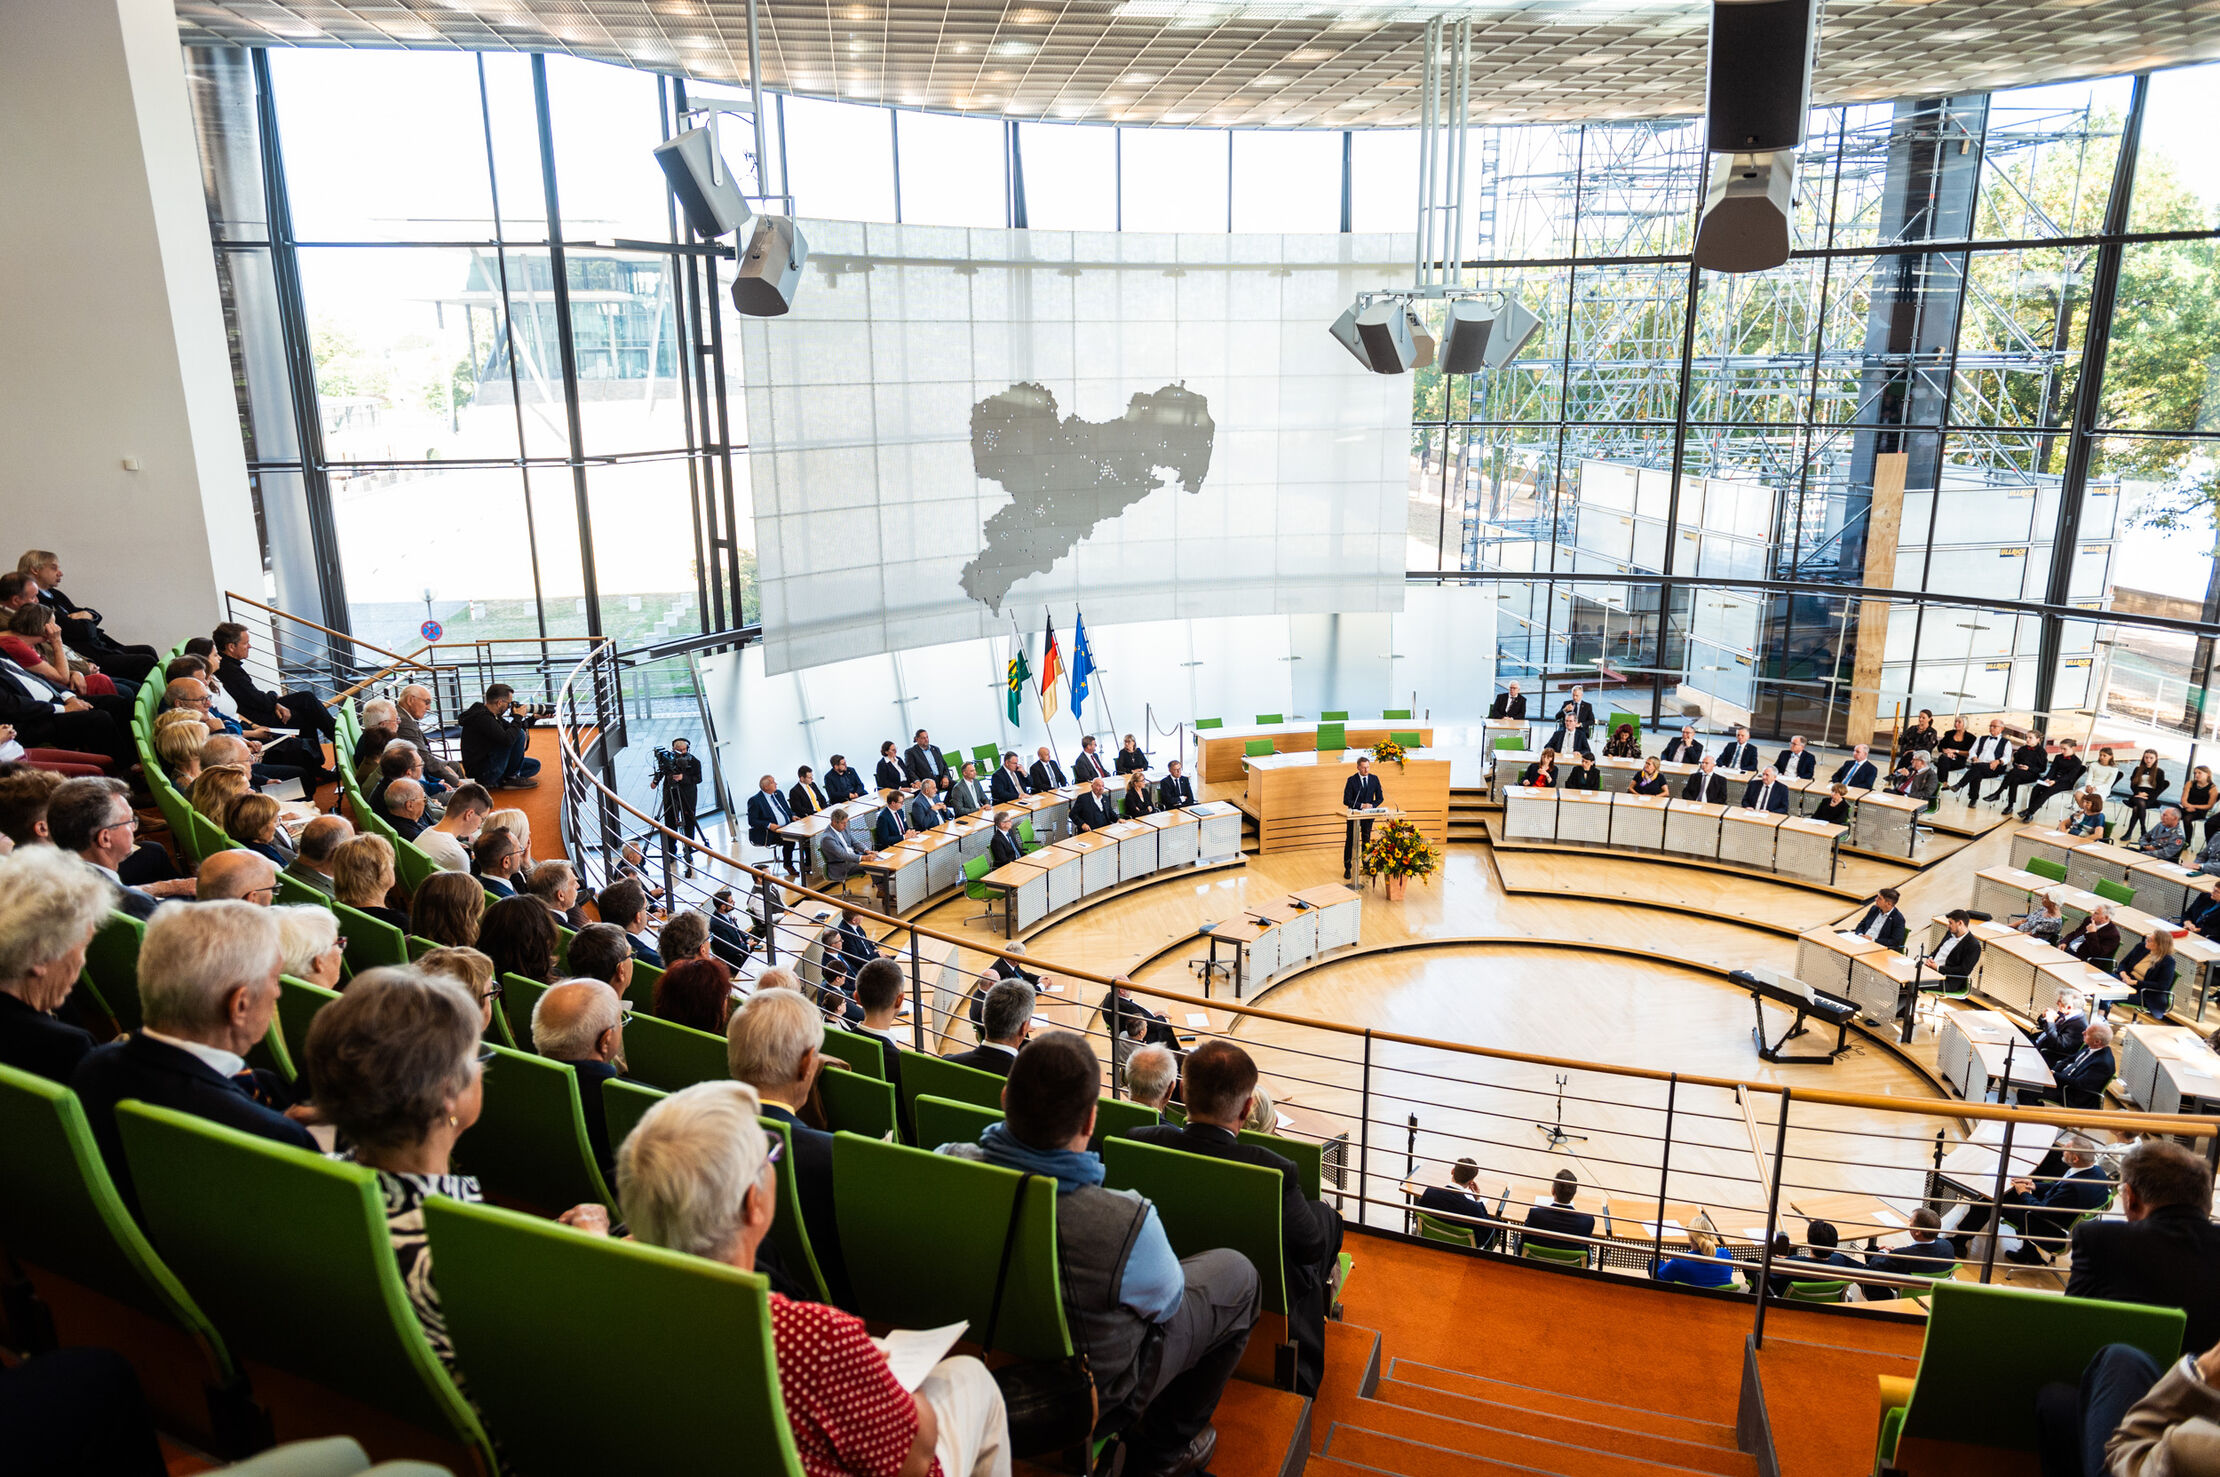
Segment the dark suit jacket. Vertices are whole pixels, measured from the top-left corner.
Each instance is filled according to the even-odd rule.
[[[1799,753],[1784,748],[1774,766],[1783,778],[1811,780],[1815,772],[1815,758],[1808,749]]]
[[[1701,771],[1689,775],[1683,787],[1682,798],[1723,805],[1729,803],[1729,791],[1726,776],[1714,769],[1706,784],[1706,777]]]
[[[1448,1187],[1434,1186],[1426,1189],[1417,1200],[1417,1208],[1433,1215],[1448,1217],[1458,1222],[1472,1223],[1477,1245],[1484,1247],[1491,1243],[1496,1235],[1494,1218],[1485,1202],[1471,1195]]]
[[[1327,1279],[1342,1242],[1342,1223],[1337,1213],[1321,1202],[1310,1200],[1304,1193],[1296,1164],[1277,1153],[1243,1141],[1220,1127],[1192,1122],[1181,1125],[1162,1124],[1134,1129],[1130,1136],[1153,1145],[1279,1170],[1283,1180],[1282,1229],[1289,1281],[1313,1288]]]
[[[805,817],[827,808],[829,803],[823,790],[813,782],[807,784],[797,781],[787,792],[788,806],[796,817]]]
[[[508,881],[475,873],[484,890],[500,898],[516,896],[515,888]],[[406,934],[407,926],[402,923],[403,930]]]
[[[1167,775],[1157,786],[1158,802],[1163,809],[1181,808],[1196,803],[1191,780],[1184,775],[1176,776]]]
[[[882,758],[877,763],[875,771],[875,783],[877,788],[885,790],[902,788],[908,781],[908,776],[904,768],[896,759]]]
[[[1508,693],[1499,693],[1493,698],[1488,715],[1492,720],[1513,719],[1524,719],[1527,715],[1527,700],[1524,693],[1512,698]]]
[[[618,1075],[614,1066],[597,1060],[574,1060],[554,1059],[574,1068],[588,1137],[594,1155],[604,1177],[613,1188],[615,1181],[614,1156],[607,1129],[603,1106],[602,1085]]]
[[[761,1114],[786,1125],[792,1149],[790,1167],[810,1246],[835,1304],[846,1307],[853,1303],[839,1237],[834,1196],[832,1135],[801,1122],[790,1109],[777,1103],[763,1102]]]
[[[1786,814],[1789,809],[1788,801],[1789,791],[1784,784],[1776,782],[1771,788],[1770,794],[1766,795],[1763,809],[1771,813]],[[1762,779],[1753,779],[1746,785],[1741,804],[1748,808],[1759,808],[1758,803],[1761,791],[1765,788]]]
[[[1137,790],[1127,791],[1120,797],[1118,808],[1122,818],[1135,819],[1154,812],[1159,808],[1153,790],[1145,783]]]
[[[1964,979],[1977,967],[1983,948],[1981,941],[1970,932],[1954,941],[1946,934],[1943,942],[1936,946],[1936,953],[1949,948],[1949,957],[1943,972],[1946,978],[1955,980]]]
[[[2035,1036],[2036,1047],[2046,1062],[2055,1067],[2078,1056],[2082,1048],[2082,1038],[2088,1026],[2086,1014],[2077,1012],[2071,1015],[2060,1017],[2041,1029]]]
[[[233,699],[241,717],[266,727],[303,727],[297,721],[282,719],[275,713],[282,695],[261,688],[256,684],[243,664],[226,659],[216,675],[218,682]]]
[[[911,779],[933,778],[937,782],[948,777],[948,768],[939,751],[926,746],[913,744],[904,754],[903,759],[905,769]]]
[[[1716,767],[1720,769],[1740,769],[1746,772],[1756,772],[1760,766],[1758,752],[1753,741],[1739,743],[1730,738],[1722,746],[1716,761]]]
[[[66,1085],[79,1062],[96,1047],[90,1033],[35,1009],[15,995],[0,993],[0,1063]]]
[[[1146,752],[1137,748],[1131,750],[1121,749],[1115,756],[1115,768],[1117,775],[1122,775],[1136,771],[1145,771],[1148,767],[1148,756]]]
[[[1177,1049],[1177,1036],[1166,1017],[1153,1011],[1131,996],[1120,998],[1115,988],[1106,991],[1098,1007],[1105,1029],[1115,1036],[1146,1044],[1158,1044]]]
[[[2049,760],[2043,744],[2039,741],[2019,746],[2015,751],[2010,766],[2010,771],[2018,771],[2028,776],[2040,774],[2047,768]]]
[[[1562,755],[1593,752],[1588,736],[1589,730],[1583,727],[1568,731],[1561,723],[1546,740],[1544,747],[1555,749]]]
[[[767,846],[778,840],[771,833],[772,827],[786,824],[793,817],[790,805],[782,815],[783,798],[760,790],[748,800],[746,810],[749,827],[748,839],[752,845]]]
[[[905,819],[899,806],[887,806],[880,810],[873,824],[873,839],[876,847],[882,849],[897,844],[906,833]]]
[[[828,771],[825,782],[827,798],[834,804],[859,796],[864,792],[865,786],[859,773],[852,769]]]
[[[1591,766],[1574,764],[1564,768],[1561,788],[1566,790],[1587,791],[1601,791],[1600,771]]]
[[[1384,804],[1384,793],[1378,775],[1351,774],[1345,781],[1342,798],[1343,808],[1353,808],[1366,805],[1379,806]]]
[[[753,950],[753,943],[729,915],[712,913],[709,928],[712,952],[729,967],[737,969],[749,958]]]
[[[2043,783],[2060,788],[2070,788],[2079,782],[2088,767],[2077,755],[2062,752],[2052,758]]]
[[[1862,761],[1845,760],[1831,776],[1831,783],[1842,783],[1853,789],[1873,789],[1878,779],[1878,770],[1874,762],[1869,759]]]
[[[2182,1309],[2187,1316],[2182,1348],[2202,1351],[2220,1339],[2220,1228],[2197,1206],[2162,1207],[2139,1221],[2092,1220],[2077,1227],[2072,1234],[2072,1267],[2065,1295]]]
[[[997,829],[990,837],[990,856],[996,869],[1018,859],[1024,854],[1022,843],[1014,829],[1006,833]]]
[[[1098,800],[1091,792],[1082,794],[1070,803],[1070,819],[1075,826],[1084,826],[1091,830],[1116,823],[1116,817],[1113,802],[1106,796]]]
[[[638,936],[627,933],[627,941],[634,959],[660,969],[664,963],[657,949],[641,940]]]
[[[983,1043],[973,1048],[944,1058],[950,1063],[1006,1078],[1015,1059],[1015,1055],[1007,1050],[990,1044]]]
[[[2090,926],[2092,919],[2086,917],[2082,923],[2066,933],[2058,946],[2086,962],[2102,965],[2117,955],[2121,935],[2116,924],[2109,922],[2092,930]]]
[[[1524,1223],[1530,1229],[1522,1241],[1542,1247],[1586,1252],[1590,1249],[1585,1243],[1534,1232],[1557,1232],[1577,1236],[1594,1236],[1597,1218],[1592,1214],[1553,1204],[1529,1207]]]
[[[1927,1242],[1914,1241],[1892,1250],[1875,1252],[1865,1259],[1865,1264],[1873,1270],[1902,1276],[1935,1277],[1944,1272],[1957,1261],[1949,1240],[1939,1237]],[[1885,1284],[1862,1284],[1866,1300],[1884,1300],[1904,1295],[1907,1289]]]
[[[1082,751],[1075,759],[1072,771],[1075,781],[1086,782],[1100,776],[1108,779],[1114,772],[1110,763],[1102,758],[1100,754]]]
[[[1661,757],[1666,763],[1697,763],[1702,758],[1704,745],[1699,741],[1676,737],[1666,747]]]
[[[144,921],[151,916],[162,900],[138,888],[123,887],[114,905],[116,909],[137,920]]]
[[[928,801],[921,792],[911,798],[906,818],[914,829],[927,830],[939,825],[952,816],[944,816],[938,799]]]
[[[1879,934],[1872,936],[1876,942],[1893,951],[1901,949],[1908,935],[1908,926],[1900,909],[1892,909],[1885,921],[1881,922]],[[1881,912],[1877,906],[1870,906],[1853,931],[1863,936]]]
[[[1021,777],[1004,767],[996,770],[990,779],[989,793],[992,800],[999,803],[1019,798],[1026,791]]]
[[[1577,707],[1577,716],[1581,729],[1592,729],[1596,723],[1595,711],[1592,704],[1584,700]],[[1558,705],[1558,712],[1561,713],[1565,703],[1561,700]]]
[[[2104,1204],[2112,1192],[2111,1182],[2102,1169],[2094,1165],[2070,1171],[2066,1177],[2037,1184],[2034,1194],[2018,1198],[2007,1210],[2006,1219],[2018,1224],[2024,1235],[2056,1241],[2063,1240],[2075,1218]]]
[[[189,1052],[139,1033],[91,1050],[72,1073],[68,1084],[77,1095],[109,1171],[128,1206],[137,1207],[116,1124],[114,1105],[127,1098],[186,1113],[314,1153],[318,1146],[305,1128],[255,1099],[240,1083],[224,1077]],[[273,1078],[264,1091],[283,1097]]]
[[[2054,1071],[2064,1106],[2070,1108],[2101,1108],[2104,1091],[2116,1072],[2116,1060],[2112,1048],[2091,1049],[2085,1047]]]
[[[1052,761],[1036,761],[1028,772],[1028,787],[1034,794],[1064,787],[1069,782],[1062,767]]]

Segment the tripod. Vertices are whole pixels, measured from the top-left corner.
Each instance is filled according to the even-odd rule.
[[[1569,1132],[1564,1129],[1562,1105],[1564,1089],[1568,1081],[1568,1075],[1561,1073],[1555,1075],[1556,1091],[1556,1107],[1553,1123],[1536,1122],[1535,1126],[1545,1135],[1551,1147],[1559,1147],[1571,1141],[1587,1142],[1587,1136]]]

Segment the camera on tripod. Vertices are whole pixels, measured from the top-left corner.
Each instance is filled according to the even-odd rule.
[[[663,779],[678,777],[682,774],[684,757],[670,748],[659,745],[652,750],[656,761],[656,778]]]

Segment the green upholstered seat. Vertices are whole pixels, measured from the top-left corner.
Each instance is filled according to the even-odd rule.
[[[827,1027],[821,1049],[823,1054],[846,1063],[854,1071],[882,1080],[886,1079],[885,1044],[876,1036]]]
[[[850,1132],[880,1140],[896,1133],[898,1119],[894,1088],[890,1082],[858,1071],[825,1070],[819,1074],[816,1087],[828,1128]]]
[[[478,1122],[463,1133],[454,1148],[460,1171],[476,1176],[487,1195],[552,1215],[581,1203],[601,1203],[615,1210],[615,1195],[604,1182],[592,1150],[574,1070],[567,1064],[498,1046],[489,1046],[496,1057],[483,1068],[483,1105]]]
[[[946,1143],[976,1143],[985,1128],[1004,1120],[1000,1108],[990,1109],[973,1104],[928,1095],[919,1097],[911,1104],[918,1146],[931,1149]]]
[[[1500,735],[1492,741],[1492,748],[1498,752],[1511,751],[1521,751],[1525,749],[1527,741],[1522,735]]]
[[[1174,1251],[1182,1256],[1227,1246],[1248,1256],[1260,1275],[1261,1306],[1269,1312],[1286,1313],[1280,1175],[1269,1169],[1185,1152],[1119,1136],[1104,1141],[1102,1152],[1107,1188],[1136,1190],[1155,1204]]]
[[[1381,716],[1383,721],[1410,721],[1413,717],[1413,711],[1409,709],[1390,709],[1383,711]]]
[[[347,940],[344,957],[350,977],[372,968],[406,964],[409,960],[405,936],[401,929],[342,902],[333,901],[330,906],[339,919],[341,933]]]
[[[1197,718],[1193,720],[1192,727],[1197,730],[1221,729],[1223,725],[1222,718],[1212,717],[1210,718]]]
[[[2049,858],[2029,858],[2024,868],[2027,872],[2054,882],[2065,882],[2067,875],[2067,869],[2064,863]]]
[[[1338,722],[1320,723],[1316,729],[1315,748],[1321,754],[1338,753],[1347,747],[1345,725]]]
[[[1478,1243],[1476,1228],[1441,1218],[1424,1211],[1414,1211],[1417,1232],[1421,1239],[1475,1248]]]
[[[490,1471],[496,1468],[486,1433],[433,1352],[403,1289],[374,1172],[175,1112],[128,1100],[117,1107],[118,1127],[148,1235],[185,1289],[218,1329],[234,1357],[272,1365],[459,1443]]]
[[[795,1477],[801,1473],[779,1390],[765,1278],[716,1262],[636,1242],[591,1236],[496,1208],[434,1199],[425,1209],[443,1309],[475,1402],[500,1442],[509,1469],[520,1473],[700,1473],[738,1470]],[[615,1397],[608,1386],[611,1367],[654,1372]],[[592,1308],[589,1358],[581,1348],[580,1307]]]
[[[278,876],[275,901],[282,905],[310,905],[331,908],[333,900],[329,895],[281,871]]]
[[[1043,844],[1037,838],[1031,815],[1028,814],[1019,820],[1016,830],[1023,850],[1027,852],[1039,850]]]
[[[988,1109],[998,1115],[1002,1112],[1001,1095],[1006,1080],[994,1074],[963,1066],[926,1053],[911,1052],[903,1054],[900,1064],[900,1093],[906,1122],[916,1100],[924,1094]]]
[[[641,1083],[619,1078],[606,1081],[602,1088],[604,1119],[612,1149],[618,1148],[652,1105],[669,1094],[665,1090]]]
[[[1579,1247],[1561,1248],[1534,1244],[1521,1240],[1520,1254],[1523,1258],[1572,1267],[1586,1267],[1588,1263],[1588,1250]]]
[[[2136,893],[2136,889],[2124,883],[2105,879],[2097,879],[2090,889],[2098,896],[2118,906],[2132,906]]]
[[[1391,731],[1389,738],[1395,743],[1407,749],[1414,748],[1422,746],[1422,734],[1418,731]]]
[[[1790,1301],[1826,1303],[1846,1302],[1849,1284],[1846,1280],[1801,1280],[1789,1282],[1783,1296]]]
[[[982,777],[991,775],[993,771],[1000,767],[1000,753],[994,745],[979,745],[972,748],[972,757]]]
[[[1283,715],[1276,713],[1270,714],[1259,714],[1255,716],[1255,723],[1261,726],[1281,724],[1284,720]]]
[[[1346,722],[1351,714],[1346,710],[1321,710],[1319,717],[1321,723],[1334,722]]]
[[[136,1032],[142,1023],[136,976],[137,960],[144,933],[144,923],[120,912],[111,912],[95,931],[88,946],[83,967],[83,977],[121,1031]]]
[[[499,1009],[506,1017],[518,1050],[529,1052],[534,1049],[531,1027],[531,1017],[538,1000],[551,986],[511,972],[501,975],[502,995],[498,1003]]]
[[[1320,1143],[1244,1129],[1238,1135],[1242,1141],[1271,1151],[1294,1162],[1304,1194],[1314,1201],[1321,1197],[1324,1146]]]
[[[666,1091],[674,1091],[698,1082],[730,1079],[726,1038],[636,1012],[626,1021],[623,1032],[628,1076]]]
[[[1244,742],[1244,757],[1260,757],[1272,755],[1276,752],[1274,740],[1268,738],[1248,740]]]
[[[1095,1136],[1099,1150],[1099,1140],[1110,1135],[1126,1135],[1136,1128],[1157,1124],[1163,1120],[1158,1111],[1125,1099],[1104,1098],[1099,1101]]]
[[[339,997],[337,993],[288,975],[281,975],[275,1023],[281,1033],[289,1055],[298,1067],[304,1060],[307,1032],[317,1012]]]

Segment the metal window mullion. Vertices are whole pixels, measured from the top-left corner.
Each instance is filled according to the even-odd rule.
[[[703,630],[708,630],[713,570],[708,554],[714,545],[713,500],[704,498],[700,437],[706,418],[697,421],[695,398],[699,378],[695,361],[699,348],[700,297],[693,257],[677,252],[668,258],[666,269],[671,290],[673,329],[683,347],[676,355],[680,384],[679,401],[683,413],[691,529],[697,589],[697,617]],[[672,106],[682,114],[686,107],[685,81],[658,78],[658,127],[666,142],[672,135]],[[667,230],[673,243],[682,240],[675,195],[665,191]],[[652,378],[654,365],[647,366]]]
[[[569,294],[544,53],[532,53],[531,61],[543,183],[547,209],[552,291],[556,313],[559,357],[565,401],[566,425],[570,440],[568,463],[572,474],[583,595],[586,605],[587,635],[598,638],[602,635],[599,592],[593,544],[590,499],[583,457],[582,425],[571,304]]]
[[[501,321],[511,390],[527,542],[534,593],[534,617],[541,641],[547,640],[544,594],[537,548],[536,519],[530,484],[530,460],[526,453],[526,427],[523,409],[513,308],[506,259],[504,219],[499,196],[498,171],[491,134],[490,97],[482,53],[477,59],[482,128],[488,173],[490,207],[493,213],[494,241],[493,249],[502,306]]]

